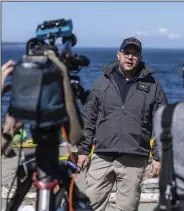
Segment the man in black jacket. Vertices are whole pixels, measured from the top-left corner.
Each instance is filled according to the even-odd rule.
[[[145,168],[147,164],[150,150],[150,140],[152,136],[152,122],[153,116],[157,108],[162,105],[167,104],[167,100],[163,90],[159,82],[153,77],[151,72],[147,69],[141,59],[142,46],[140,41],[132,37],[124,40],[117,53],[117,57],[119,62],[109,65],[104,68],[104,73],[94,84],[88,101],[85,106],[83,114],[84,122],[85,140],[78,146],[79,156],[78,165],[85,167],[88,163],[88,155],[90,152],[92,144],[95,142],[95,151],[88,166],[86,181],[86,193],[91,201],[93,210],[98,211],[106,210],[105,209],[110,193],[115,182],[117,183],[116,204],[116,210],[130,211],[134,211],[138,210],[140,194],[140,184],[142,180]],[[157,168],[158,173],[159,162],[157,162],[156,150],[154,154],[153,168]]]

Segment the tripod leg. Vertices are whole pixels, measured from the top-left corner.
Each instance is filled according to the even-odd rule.
[[[51,211],[55,210],[54,202],[55,200],[55,196],[53,193],[54,188],[55,188],[58,183],[56,174],[58,167],[58,163],[59,151],[58,146],[60,135],[60,126],[52,126],[54,127],[42,128],[36,128],[32,130],[32,134],[33,138],[37,144],[36,151],[36,162],[37,166],[36,167],[37,171],[35,175],[34,173],[33,180],[33,182],[37,189],[37,195],[36,210],[39,211]]]
[[[17,211],[26,194],[29,190],[32,184],[32,174],[29,173],[28,177],[27,178],[24,182],[20,182],[20,180],[18,181],[18,185],[16,191],[8,204],[7,209],[6,207],[6,211]]]

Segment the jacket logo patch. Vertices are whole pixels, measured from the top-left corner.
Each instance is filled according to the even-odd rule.
[[[144,84],[138,83],[136,87],[136,89],[147,92],[148,94],[150,90],[150,87]]]

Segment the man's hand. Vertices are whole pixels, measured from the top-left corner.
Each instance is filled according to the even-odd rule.
[[[15,132],[16,132],[24,125],[20,122],[16,122],[16,121],[13,117],[8,114],[10,113],[7,113],[5,118],[5,122],[3,128],[3,132],[6,133],[11,134],[9,135],[14,136]]]
[[[2,70],[1,85],[1,93],[2,93],[5,81],[7,77],[14,69],[14,67],[16,63],[14,61],[10,60],[3,65],[2,66],[1,70]]]
[[[161,163],[157,161],[153,160],[151,164],[152,172],[153,172],[153,176],[159,176],[161,167]]]
[[[53,58],[57,57],[55,52],[52,50],[45,50],[44,53],[45,57],[46,56],[52,61]]]
[[[16,120],[7,113],[5,119],[5,123],[3,127],[3,131],[1,139],[2,139],[1,142],[1,153],[5,153],[5,151],[8,156],[8,151],[10,151],[9,153],[11,154],[11,152],[13,149],[10,147],[9,146],[15,133],[15,132],[19,130],[23,125],[21,122],[16,122]],[[9,147],[9,150],[8,148]]]
[[[69,77],[68,74],[67,68],[64,63],[60,61],[60,60],[56,55],[56,53],[52,50],[45,50],[44,53],[45,57],[46,55],[50,61],[59,67],[63,76],[64,76],[66,77],[64,78]]]
[[[85,168],[87,165],[89,161],[89,159],[87,155],[78,155],[78,161],[77,165],[82,168]]]
[[[3,65],[2,66],[2,72],[4,73],[1,73],[7,76],[8,75],[13,71],[15,63],[13,60],[10,60]]]

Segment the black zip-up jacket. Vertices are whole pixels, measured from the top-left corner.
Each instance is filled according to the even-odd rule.
[[[85,139],[78,146],[78,154],[88,155],[90,153],[92,144],[95,142],[95,153],[127,153],[148,156],[150,151],[150,140],[152,136],[152,124],[153,116],[157,108],[163,105],[167,104],[167,99],[162,87],[159,82],[153,77],[151,72],[145,67],[144,63],[140,62],[140,73],[131,86],[123,104],[120,91],[112,73],[120,68],[118,63],[114,63],[105,67],[103,75],[97,79],[92,88],[90,96],[84,108],[83,114]],[[153,151],[155,159],[158,159],[158,154],[156,150],[156,144],[154,144],[155,148]]]

